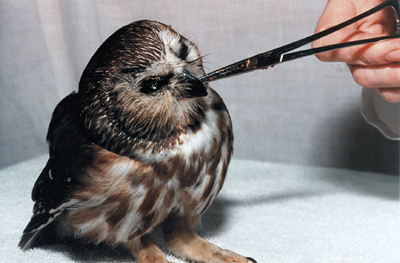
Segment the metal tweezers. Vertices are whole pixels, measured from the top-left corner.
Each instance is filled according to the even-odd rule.
[[[325,30],[294,42],[260,54],[244,59],[232,64],[216,70],[201,77],[200,81],[205,82],[209,82],[253,71],[259,69],[263,69],[284,62],[311,55],[338,49],[358,45],[372,43],[387,39],[400,38],[400,11],[399,0],[386,0],[385,2],[357,16],[337,25]],[[341,43],[319,47],[290,53],[285,53],[298,48],[330,34],[383,9],[388,7],[393,7],[397,17],[397,32],[392,35]]]

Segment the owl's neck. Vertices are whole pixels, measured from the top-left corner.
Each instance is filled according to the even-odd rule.
[[[155,110],[151,108],[145,109],[142,114],[134,107],[141,107],[134,104],[121,105],[101,96],[87,96],[97,99],[92,101],[86,101],[81,105],[87,105],[81,110],[81,115],[84,126],[93,142],[112,152],[125,156],[136,158],[138,152],[144,152],[149,151],[156,152],[169,147],[178,143],[179,137],[183,134],[190,132],[195,132],[200,129],[200,125],[205,116],[208,109],[207,105],[203,99],[199,99],[190,101],[190,105],[185,105],[182,109],[170,108]],[[186,112],[181,112],[183,108]]]

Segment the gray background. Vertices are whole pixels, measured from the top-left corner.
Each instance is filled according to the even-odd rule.
[[[47,153],[45,138],[52,111],[58,102],[73,90],[77,90],[80,75],[91,56],[102,42],[118,28],[135,20],[144,19],[156,20],[171,25],[177,31],[197,44],[204,58],[206,72],[255,54],[263,52],[312,34],[327,1],[315,0],[303,1],[283,0],[219,1],[28,1],[0,0],[0,168]],[[340,63],[322,63],[313,56],[279,65],[273,68],[215,82],[211,85],[224,98],[232,117],[235,135],[235,158],[362,170],[395,174],[399,174],[399,143],[387,139],[364,121],[359,111],[361,89],[353,80],[345,65]]]

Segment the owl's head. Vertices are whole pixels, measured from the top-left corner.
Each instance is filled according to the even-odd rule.
[[[203,84],[198,78],[204,74],[201,57],[197,48],[194,44],[167,26],[157,22],[144,20],[132,23],[118,30],[105,41],[92,57],[82,75],[79,88],[83,107],[82,112],[86,128],[99,139],[104,140],[104,134],[115,138],[142,139],[157,141],[165,139],[186,129],[196,129],[208,106],[205,97],[208,93],[208,86]]]

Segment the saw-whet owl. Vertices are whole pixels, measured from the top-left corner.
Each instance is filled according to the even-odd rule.
[[[249,262],[253,260],[210,244],[195,233],[194,226],[218,194],[224,182],[233,149],[233,135],[230,117],[224,102],[216,92],[198,79],[204,75],[201,57],[197,48],[192,42],[175,32],[171,27],[155,21],[142,20],[123,27],[110,36],[99,48],[91,58],[80,79],[78,92],[73,92],[59,103],[55,109],[48,129],[49,159],[34,186],[31,196],[35,203],[31,220],[25,229],[19,245],[23,250],[35,246],[43,236],[42,231],[52,226],[60,236],[75,237],[91,244],[105,243],[110,246],[121,246],[127,248],[139,263],[168,262],[162,250],[157,246],[151,233],[155,226],[161,225],[168,249],[179,258],[197,262]]]

